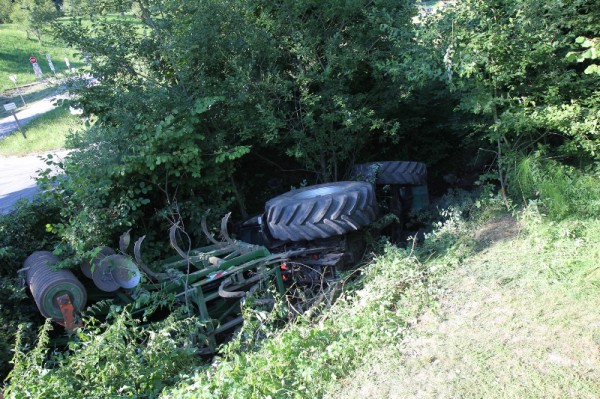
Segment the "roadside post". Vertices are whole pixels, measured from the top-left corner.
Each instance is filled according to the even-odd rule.
[[[67,71],[70,72],[72,72],[71,66],[69,61],[67,57],[65,57],[64,60],[67,67]]]
[[[25,139],[27,139],[25,132],[23,131],[19,121],[14,111],[16,108],[16,104],[14,103],[9,103],[4,105],[4,109],[11,112],[17,124],[17,126],[19,130],[22,134]]]
[[[32,64],[33,69],[35,74],[38,79],[41,79],[43,74],[42,73],[41,69],[38,64],[37,62],[37,58],[33,56],[32,55],[29,59],[29,60]]]
[[[49,67],[52,71],[55,76],[56,74],[55,68],[51,60],[51,58],[50,54],[46,54],[46,57]]]
[[[20,90],[17,85],[17,76],[13,74],[9,76],[9,79],[14,83],[16,90],[20,97],[23,103],[23,105],[26,105],[26,103],[22,95]]]

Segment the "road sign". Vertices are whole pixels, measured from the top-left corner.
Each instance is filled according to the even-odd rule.
[[[33,64],[37,63],[37,58],[33,56],[32,55],[29,59],[29,61]]]
[[[14,111],[16,108],[16,104],[14,103],[9,103],[4,105],[4,109],[7,111],[10,111],[14,118],[16,122],[18,129],[22,134],[25,139],[27,139],[25,132],[22,129],[18,119],[17,116]]]
[[[46,54],[46,58],[49,66],[53,73],[56,74],[54,65],[53,64],[51,60],[51,58],[49,54]]]
[[[37,63],[37,62],[32,64],[34,72],[37,78],[42,78],[42,73],[41,69]]]

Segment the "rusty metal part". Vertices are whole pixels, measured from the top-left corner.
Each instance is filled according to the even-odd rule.
[[[56,298],[57,304],[63,317],[63,321],[59,323],[64,326],[66,330],[69,335],[73,333],[75,329],[84,326],[80,318],[79,318],[68,294],[64,294]]]

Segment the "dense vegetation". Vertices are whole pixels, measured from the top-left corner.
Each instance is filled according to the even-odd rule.
[[[464,186],[491,184],[497,188],[504,208],[533,203],[539,214],[554,221],[593,218],[600,214],[600,99],[597,88],[600,74],[596,64],[600,25],[600,4],[592,0],[551,1],[531,0],[461,1],[427,14],[412,1],[212,0],[98,1],[92,13],[72,1],[62,9],[64,16],[52,23],[54,35],[90,55],[91,71],[100,84],[71,87],[86,116],[93,116],[96,123],[70,136],[67,145],[75,150],[61,166],[69,178],[43,178],[54,187],[40,203],[24,207],[0,220],[2,275],[12,276],[31,248],[51,247],[74,262],[95,246],[114,243],[119,234],[131,227],[154,242],[158,253],[168,225],[181,220],[194,241],[199,240],[200,217],[210,207],[216,217],[232,209],[237,220],[262,211],[264,200],[293,186],[345,179],[354,162],[404,158],[428,163],[433,194],[439,194],[449,184]],[[357,284],[367,291],[351,291],[316,325],[307,319],[279,334],[270,329],[258,310],[247,328],[262,328],[262,336],[273,337],[255,358],[244,339],[226,347],[227,359],[213,370],[198,369],[198,375],[170,395],[223,396],[296,396],[322,394],[325,385],[357,366],[357,347],[400,338],[406,321],[428,303],[426,284],[431,276],[415,255],[389,246]],[[73,351],[53,356],[51,364],[62,365],[49,372],[46,360],[48,326],[41,331],[39,347],[27,354],[27,345],[19,344],[10,390],[17,397],[16,386],[30,386],[30,395],[49,395],[55,389],[73,389],[73,395],[155,395],[195,368],[194,360],[174,349],[188,346],[187,336],[178,333],[178,322],[194,326],[195,320],[169,321],[153,330],[138,329],[127,313],[114,314],[110,328],[104,325],[82,334]],[[426,268],[438,263],[457,265],[463,255],[464,235],[454,234],[448,242],[435,235],[421,251],[436,254]],[[120,356],[82,359],[78,352],[97,351],[108,342],[114,342]],[[276,369],[292,361],[298,379],[281,379]],[[316,367],[303,362],[303,352],[325,350]],[[447,226],[460,226],[465,208],[446,215]],[[356,309],[363,309],[367,319],[358,314],[345,325],[339,324]],[[121,379],[118,372],[125,364],[136,372]],[[131,12],[129,16],[115,17],[114,12]],[[361,302],[361,295],[369,296],[373,302]],[[249,349],[249,355],[239,355],[240,348]],[[157,368],[146,367],[151,358]]]

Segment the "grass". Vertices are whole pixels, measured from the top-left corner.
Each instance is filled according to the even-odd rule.
[[[441,278],[437,289],[437,306],[426,311],[415,322],[415,326],[399,346],[365,354],[368,362],[334,388],[331,398],[385,397],[391,392],[398,397],[532,398],[547,397],[596,398],[600,396],[600,326],[597,319],[597,310],[600,305],[598,290],[600,286],[600,219],[571,219],[554,223],[541,217],[535,207],[526,210],[512,227],[512,234],[506,234],[506,223],[497,223],[489,242],[481,247],[481,251],[465,259],[462,265]]]
[[[77,115],[71,115],[67,107],[58,107],[35,119],[29,123],[23,126],[27,139],[24,139],[20,132],[16,131],[10,135],[4,138],[0,138],[0,156],[21,156],[29,154],[64,148],[65,139],[69,131],[79,129],[83,126],[81,120]]]
[[[17,84],[20,86],[38,81],[28,57],[35,56],[44,74],[44,78],[54,77],[48,65],[46,58],[46,54],[50,54],[54,66],[57,73],[62,74],[67,68],[64,58],[68,58],[72,67],[78,68],[85,64],[79,60],[74,49],[67,48],[62,44],[51,39],[48,35],[44,36],[41,43],[34,39],[27,39],[25,32],[14,24],[0,24],[0,93],[14,89],[14,84],[8,77],[13,74],[17,76]]]

